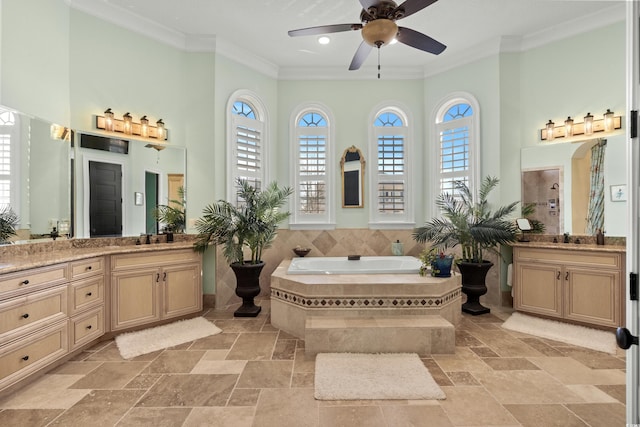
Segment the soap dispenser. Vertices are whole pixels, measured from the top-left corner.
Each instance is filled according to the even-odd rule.
[[[400,256],[404,255],[404,252],[403,243],[398,240],[397,241],[392,243],[392,254],[396,256]]]
[[[599,245],[604,245],[604,234],[602,230],[603,229],[598,229],[596,235],[596,244]]]

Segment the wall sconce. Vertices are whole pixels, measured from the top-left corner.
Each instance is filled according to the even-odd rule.
[[[161,118],[156,122],[156,126],[149,125],[149,121],[146,115],[142,116],[139,123],[134,122],[130,113],[128,112],[124,114],[122,120],[114,118],[114,114],[110,108],[104,111],[104,116],[96,116],[96,128],[111,132],[123,133],[123,134],[140,136],[146,138],[151,138],[163,141],[168,140],[168,130],[165,125]]]
[[[132,117],[129,112],[128,112],[124,114],[123,119],[124,128],[123,131],[126,134],[131,135],[132,133]]]
[[[573,136],[573,130],[574,132],[573,126],[574,122],[570,115],[564,123],[565,125],[565,137],[569,137]]]
[[[594,116],[589,113],[584,117],[584,135],[592,135],[593,133],[593,117]]]
[[[584,123],[576,123],[569,116],[561,126],[556,126],[552,120],[546,123],[545,128],[540,130],[540,136],[541,140],[552,141],[556,138],[570,137],[578,135],[585,135],[590,136],[597,132],[610,132],[621,128],[621,116],[616,116],[609,109],[603,114],[603,119],[595,120],[590,112],[584,118]]]
[[[549,120],[549,121],[546,125],[545,129],[543,131],[543,135],[542,139],[545,139],[550,141],[554,139],[554,132],[555,124],[553,121]]]
[[[149,120],[148,120],[146,115],[140,118],[140,135],[144,137],[149,137]]]
[[[105,123],[104,128],[105,130],[113,132],[114,130],[114,114],[111,109],[112,108],[109,108],[104,112],[105,116]]]
[[[608,132],[613,130],[615,125],[614,124],[614,113],[609,110],[611,109],[607,109],[607,110],[604,114],[604,130]]]

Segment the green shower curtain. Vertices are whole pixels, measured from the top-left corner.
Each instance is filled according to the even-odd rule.
[[[604,230],[604,199],[605,195],[604,182],[604,158],[607,141],[601,138],[591,149],[590,187],[590,193],[588,211],[586,235],[595,235],[598,229]]]

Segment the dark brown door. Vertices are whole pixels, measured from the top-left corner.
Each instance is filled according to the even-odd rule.
[[[115,164],[90,161],[89,166],[90,194],[90,237],[107,236],[122,236],[122,178],[121,165]]]

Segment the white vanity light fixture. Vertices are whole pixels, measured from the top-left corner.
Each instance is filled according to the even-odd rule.
[[[550,119],[546,125],[544,130],[543,131],[542,139],[545,139],[549,141],[553,140],[555,136],[554,133],[555,123]]]
[[[146,115],[145,115],[141,117],[140,122],[140,136],[147,137],[149,137],[149,120],[148,120]]]
[[[111,109],[112,108],[108,108],[108,109],[104,111],[104,129],[108,131],[114,131],[114,114]]]
[[[123,133],[130,135],[132,134],[132,117],[129,112],[128,112],[123,115],[123,124],[124,126]]]
[[[565,137],[569,137],[573,136],[574,130],[574,120],[569,116],[565,121],[564,123],[565,127]]]
[[[592,135],[593,133],[593,116],[589,111],[586,116],[584,118],[584,135]]]
[[[614,113],[608,109],[607,110],[604,114],[604,130],[608,132],[614,130]]]
[[[613,112],[607,109],[602,119],[594,120],[593,116],[589,112],[584,118],[584,123],[577,123],[569,116],[562,125],[556,126],[554,122],[550,119],[546,124],[544,128],[540,130],[540,139],[544,141],[552,141],[557,138],[569,138],[573,136],[582,135],[590,136],[599,132],[611,132],[621,128],[621,116],[615,116]]]
[[[168,141],[168,131],[162,119],[158,119],[155,126],[149,125],[149,120],[146,115],[141,117],[139,123],[136,123],[129,112],[124,114],[122,119],[115,119],[113,111],[109,107],[102,116],[96,115],[96,129],[104,130],[108,132],[121,133],[128,135],[134,135],[155,140],[164,141]]]

